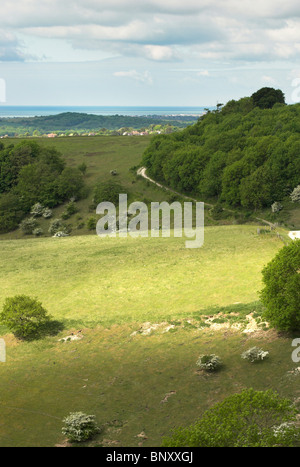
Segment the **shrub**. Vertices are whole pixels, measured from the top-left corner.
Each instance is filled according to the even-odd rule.
[[[42,305],[37,299],[31,298],[25,295],[18,295],[14,297],[6,298],[4,303],[2,312],[0,315],[0,322],[9,328],[17,337],[26,338],[36,334],[39,328],[46,323],[49,322],[49,317],[46,310],[44,309]]]
[[[48,231],[51,235],[55,235],[58,232],[66,232],[67,234],[67,227],[62,223],[61,219],[54,219],[51,223]]]
[[[44,208],[42,215],[45,219],[47,219],[51,217],[52,215],[52,210],[48,208]]]
[[[281,211],[283,208],[282,204],[278,202],[274,202],[271,207],[273,213],[277,213]]]
[[[32,234],[34,230],[37,226],[38,225],[36,219],[32,217],[23,220],[20,225],[20,228],[24,234],[28,235]]]
[[[80,442],[89,440],[95,434],[100,431],[96,424],[95,417],[94,415],[88,415],[82,412],[74,412],[69,414],[69,416],[64,419],[63,422],[65,425],[62,429],[62,433],[68,437],[71,442]]]
[[[295,240],[288,245],[282,248],[269,264],[262,270],[264,288],[260,293],[260,297],[265,309],[264,316],[271,326],[283,331],[290,331],[300,329],[300,315],[299,311],[300,295],[300,240]]]
[[[213,354],[209,355],[201,355],[198,360],[196,364],[202,369],[209,372],[216,371],[220,368],[222,364],[220,358],[217,356]]]
[[[67,205],[66,207],[66,211],[70,216],[78,212],[78,209],[75,202],[74,201],[70,201]]]
[[[44,210],[44,206],[40,203],[37,203],[33,206],[32,206],[30,214],[34,217],[38,217],[43,215]]]
[[[119,203],[119,194],[126,194],[126,191],[124,187],[112,180],[107,182],[99,182],[96,186],[94,192],[94,197],[93,199],[94,207],[103,202],[110,202],[116,205]]]
[[[86,225],[87,225],[88,230],[95,230],[96,228],[97,223],[97,219],[93,217],[90,217],[87,221]]]
[[[162,447],[169,447],[273,447],[278,446],[287,447],[296,446],[299,439],[300,430],[294,423],[296,419],[297,410],[288,399],[282,398],[275,392],[271,390],[265,391],[256,391],[251,388],[245,390],[238,394],[234,394],[204,412],[203,416],[192,425],[186,428],[177,428],[171,437],[163,440]]]
[[[252,363],[264,360],[269,354],[269,352],[268,351],[264,351],[261,349],[257,347],[253,347],[249,349],[241,354],[241,358],[248,360]]]
[[[290,196],[293,202],[299,202],[300,200],[300,185],[298,185],[293,191]]]

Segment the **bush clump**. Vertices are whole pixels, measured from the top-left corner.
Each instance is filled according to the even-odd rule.
[[[31,218],[24,219],[20,224],[20,228],[22,232],[26,235],[31,235],[35,229],[36,229],[38,224],[35,218],[33,217],[29,217]]]
[[[249,349],[241,354],[241,358],[249,361],[252,363],[264,360],[267,356],[268,358],[269,352],[267,351],[265,351],[255,346]]]
[[[50,321],[47,311],[37,299],[29,297],[25,295],[17,295],[17,296],[6,298],[3,307],[2,313],[0,313],[0,322],[9,328],[10,331],[16,336],[25,339],[36,334],[41,327]]]
[[[44,210],[44,206],[40,203],[36,203],[36,204],[32,206],[30,214],[35,217],[38,217],[43,215]]]
[[[79,442],[86,441],[92,438],[94,435],[100,431],[96,423],[95,416],[93,415],[88,415],[82,412],[72,412],[63,420],[64,426],[62,429],[62,433],[72,442]]]
[[[298,185],[293,191],[290,195],[292,202],[299,202],[300,200],[300,185]]]
[[[210,372],[217,371],[222,365],[222,363],[219,357],[214,354],[210,354],[212,355],[201,355],[198,360],[197,362],[197,366],[198,366],[203,370]]]

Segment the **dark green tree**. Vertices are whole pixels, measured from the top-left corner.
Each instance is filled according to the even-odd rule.
[[[268,265],[262,271],[264,287],[260,294],[261,301],[265,307],[265,318],[271,325],[279,330],[288,331],[300,330],[300,240],[296,240],[284,247],[283,247]]]
[[[3,307],[2,313],[0,313],[0,322],[3,324],[18,337],[23,338],[28,338],[36,334],[41,326],[49,322],[50,319],[47,312],[38,300],[24,295],[17,295],[17,296],[6,298]]]
[[[268,87],[265,87],[252,94],[252,98],[254,106],[256,106],[262,109],[271,109],[276,103],[285,104],[285,97],[283,93],[280,89],[276,89]]]

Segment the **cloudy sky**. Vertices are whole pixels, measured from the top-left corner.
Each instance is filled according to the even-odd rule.
[[[0,37],[0,102],[5,90],[6,105],[56,105],[211,106],[249,95],[264,85],[282,89],[289,104],[300,100],[300,2],[296,0],[160,0],[1,0]]]

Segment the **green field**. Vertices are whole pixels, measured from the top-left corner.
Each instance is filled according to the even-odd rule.
[[[212,306],[226,306],[238,302],[247,303],[255,301],[261,284],[260,272],[263,266],[273,257],[282,243],[274,235],[257,236],[255,226],[224,226],[220,227],[206,227],[205,232],[205,245],[199,249],[186,249],[184,238],[100,238],[95,235],[75,237],[64,239],[37,239],[2,241],[1,246],[2,253],[0,263],[1,290],[0,307],[4,297],[13,296],[15,292],[38,296],[54,317],[100,323],[105,325],[133,321],[173,319]]]
[[[85,228],[77,229],[75,216],[70,219],[73,225],[72,236],[65,238],[24,236],[19,230],[1,236],[0,277],[0,310],[6,297],[23,294],[38,298],[53,318],[52,334],[35,341],[18,341],[4,326],[0,327],[0,337],[6,341],[7,361],[0,364],[0,446],[45,446],[66,445],[61,433],[62,419],[71,412],[78,411],[94,414],[104,430],[87,446],[160,446],[162,439],[174,427],[191,424],[209,407],[233,393],[248,387],[278,390],[280,394],[295,400],[300,397],[298,376],[290,372],[298,365],[292,362],[292,336],[280,335],[268,328],[261,318],[262,307],[259,301],[259,291],[262,286],[262,269],[284,244],[275,232],[267,229],[264,234],[258,234],[256,225],[226,225],[229,221],[214,222],[206,211],[205,243],[201,249],[186,249],[184,238],[101,238]],[[88,210],[92,199],[92,188],[97,180],[108,180],[111,170],[116,169],[119,175],[115,178],[129,190],[131,199],[158,201],[168,200],[168,193],[138,177],[130,168],[139,165],[143,151],[149,142],[148,138],[92,137],[88,138],[61,138],[53,140],[40,140],[41,144],[57,147],[70,165],[77,167],[82,161],[88,165],[86,181],[91,190],[87,198],[78,202],[79,213],[83,220],[94,214]],[[201,353],[217,353],[225,364],[220,372],[208,376],[197,371],[196,361]],[[270,352],[269,360],[257,365],[252,365],[242,360],[239,354],[255,344]],[[73,334],[81,339],[60,342]],[[62,205],[54,211],[57,218],[64,209]]]
[[[55,147],[62,155],[66,162],[67,166],[76,167],[85,162],[87,168],[85,182],[88,190],[87,197],[76,202],[78,212],[70,217],[66,222],[72,228],[72,236],[78,236],[94,234],[94,231],[88,231],[86,224],[88,219],[96,216],[95,209],[91,208],[93,197],[93,190],[97,182],[105,182],[111,179],[122,186],[128,194],[128,203],[135,201],[142,201],[148,205],[152,202],[174,201],[172,194],[160,188],[138,176],[136,168],[141,164],[142,155],[152,137],[146,136],[129,137],[97,136],[95,137],[76,137],[44,138],[35,138],[38,144],[50,147]],[[50,236],[48,231],[51,220],[55,218],[60,218],[65,209],[66,205],[62,205],[53,209],[52,219],[46,220],[42,218],[38,219],[39,225],[42,229],[45,236]],[[208,205],[205,214],[205,225],[231,224],[232,220],[236,221],[232,214],[220,220],[214,220],[210,215]],[[24,234],[18,229],[13,232],[0,235],[0,240],[24,238]],[[18,144],[21,140],[11,138],[3,141],[5,145]],[[111,170],[117,170],[117,177],[110,174]],[[179,201],[184,199],[177,197]]]
[[[3,241],[1,245],[1,304],[5,297],[21,293],[38,297],[55,320],[60,321],[65,328],[57,335],[33,342],[19,342],[3,328],[0,332],[7,342],[7,363],[0,365],[0,446],[52,446],[65,442],[61,434],[62,418],[72,411],[83,411],[95,414],[105,431],[88,445],[119,446],[159,446],[162,438],[172,427],[190,423],[208,407],[228,395],[250,386],[259,389],[273,388],[290,397],[298,396],[297,378],[287,376],[295,366],[291,359],[291,339],[263,329],[251,335],[222,325],[227,323],[247,323],[247,315],[261,312],[257,293],[261,286],[261,269],[283,245],[276,235],[257,235],[254,226],[207,227],[204,247],[197,250],[187,250],[181,238],[101,239],[94,235],[61,239],[52,238]],[[197,373],[196,359],[203,352],[218,353],[226,365],[219,374],[207,377]],[[270,359],[257,367],[242,361],[239,354],[256,342],[270,352]],[[202,325],[209,315],[221,324],[220,331]],[[82,339],[63,343],[58,340],[80,330]],[[137,436],[144,432],[147,440]]]

